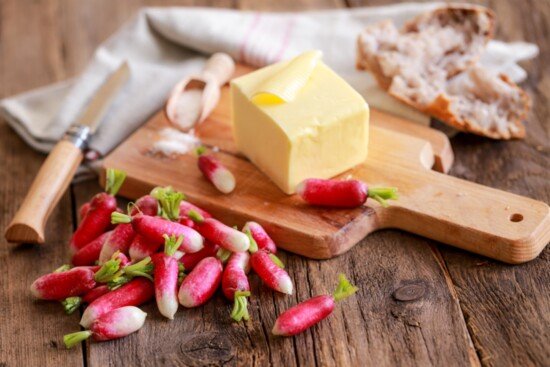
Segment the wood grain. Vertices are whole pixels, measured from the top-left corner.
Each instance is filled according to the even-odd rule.
[[[59,366],[76,366],[83,365],[82,353],[78,350],[66,351],[61,337],[65,334],[79,330],[78,315],[67,316],[58,302],[35,301],[29,290],[30,284],[39,276],[52,271],[67,261],[66,247],[73,229],[70,195],[65,193],[61,198],[60,204],[52,213],[46,232],[49,241],[47,246],[37,247],[30,245],[18,245],[8,244],[2,236],[0,240],[0,267],[3,273],[0,282],[0,329],[0,366],[43,366],[47,363]],[[0,168],[5,178],[0,186],[0,200],[2,204],[2,211],[0,219],[0,229],[2,233],[21,203],[35,174],[45,157],[30,150],[5,123],[0,122]]]
[[[442,254],[461,300],[461,306],[481,362],[487,366],[511,366],[518,365],[541,366],[550,364],[550,350],[547,345],[550,338],[550,249],[546,248],[537,260],[518,267],[502,267],[485,258],[465,255],[450,249],[442,249]],[[550,84],[550,45],[545,40],[550,32],[550,7],[548,1],[520,3],[501,1],[488,1],[487,5],[497,12],[497,37],[509,41],[523,40],[538,44],[541,53],[534,60],[524,64],[528,72],[528,79],[523,85],[532,99],[532,109],[526,123],[527,139],[508,144],[480,139],[461,134],[452,140],[457,160],[452,174],[535,198],[550,203],[550,124],[549,120]]]
[[[49,243],[39,249],[22,247],[15,249],[1,241],[0,264],[6,270],[1,282],[0,317],[0,366],[53,366],[86,364],[90,366],[119,365],[265,365],[269,364],[308,365],[484,365],[488,366],[549,365],[548,346],[550,284],[548,280],[549,250],[545,250],[539,259],[524,265],[511,267],[408,235],[389,230],[374,234],[347,254],[332,260],[319,262],[281,253],[296,284],[297,294],[291,298],[273,296],[253,275],[252,321],[244,325],[223,324],[230,307],[219,294],[202,309],[188,313],[181,310],[174,324],[159,319],[153,305],[146,306],[150,316],[145,328],[134,336],[110,343],[92,343],[83,355],[80,348],[68,351],[48,343],[52,340],[59,344],[61,335],[77,327],[78,317],[65,317],[54,304],[34,304],[24,295],[33,277],[51,269],[50,265],[66,258],[65,248],[77,205],[65,194],[48,227]],[[143,5],[190,5],[238,7],[254,10],[296,10],[345,6],[345,1],[288,0],[276,2],[261,0],[178,1],[174,0],[54,0],[48,1],[0,0],[0,96],[7,96],[76,75],[84,66],[95,48]],[[547,41],[550,21],[548,1],[475,1],[492,6],[500,19],[496,37],[508,40],[527,40],[540,44],[541,55],[525,65],[529,73],[526,85],[534,106],[528,120],[528,139],[518,142],[495,142],[462,134],[452,140],[456,156],[453,175],[544,201],[550,202],[549,116],[550,96],[550,49]],[[279,339],[269,336],[269,329],[276,314],[298,301],[319,293],[332,291],[338,271],[346,272],[361,289],[358,295],[343,302],[328,320],[296,338]],[[43,158],[27,147],[0,121],[0,166],[4,175],[0,185],[3,208],[0,230],[14,214]],[[398,302],[393,296],[401,285],[424,289],[424,296],[416,301]],[[101,188],[94,182],[74,186],[74,198],[79,202],[88,199]],[[346,0],[349,5],[385,5],[389,0]],[[37,335],[32,336],[28,324],[36,328]]]
[[[368,207],[342,210],[307,206],[298,197],[285,195],[253,165],[238,153],[231,134],[229,91],[227,86],[222,88],[220,102],[211,117],[198,126],[197,133],[204,144],[218,147],[223,151],[216,155],[236,177],[238,187],[229,195],[222,195],[205,180],[196,165],[196,158],[193,153],[171,158],[151,154],[152,142],[159,138],[159,131],[169,125],[164,114],[159,113],[112,152],[104,161],[102,176],[109,167],[127,172],[126,182],[118,194],[134,200],[158,186],[170,186],[185,193],[190,201],[206,209],[221,220],[240,227],[247,221],[252,220],[262,224],[283,249],[315,259],[327,259],[346,252],[367,235],[382,228],[397,228],[509,263],[523,263],[536,257],[550,240],[550,208],[544,203],[430,171],[435,161],[430,143],[411,135],[420,131],[422,136],[439,138],[439,134],[430,134],[430,128],[416,126],[398,118],[386,119],[387,114],[378,111],[373,115],[370,133],[369,157],[365,162],[341,174],[340,177],[352,176],[374,186],[392,185],[399,188],[400,198],[387,209],[372,201],[367,202]],[[395,122],[399,123],[391,130],[383,128]],[[415,129],[409,130],[411,124]]]

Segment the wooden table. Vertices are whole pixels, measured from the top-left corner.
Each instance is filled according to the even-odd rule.
[[[76,208],[100,189],[96,182],[72,185],[51,217],[47,232],[48,243],[44,246],[10,245],[1,239],[0,264],[3,274],[0,283],[0,366],[39,366],[233,365],[434,365],[541,366],[550,364],[550,247],[539,258],[525,265],[509,266],[397,231],[388,230],[374,234],[347,254],[329,261],[314,261],[286,253],[281,255],[297,288],[292,297],[277,296],[262,286],[256,276],[252,276],[251,321],[237,325],[226,320],[231,306],[220,293],[203,308],[179,312],[174,323],[161,319],[154,304],[144,306],[150,319],[139,333],[117,341],[64,350],[62,335],[77,330],[79,315],[65,316],[58,304],[32,301],[28,287],[34,278],[55,268],[68,258],[67,244],[76,222]],[[112,33],[142,5],[194,5],[232,7],[251,10],[297,10],[385,4],[389,0],[284,0],[275,2],[255,0],[155,1],[135,0],[51,1],[1,0],[0,5],[0,98],[78,75],[96,46]],[[501,21],[496,37],[505,40],[523,40],[538,43],[541,48],[540,57],[525,65],[530,75],[524,84],[533,100],[533,109],[527,121],[528,137],[523,141],[499,142],[463,134],[452,139],[457,160],[451,174],[476,182],[550,202],[550,46],[548,42],[550,11],[548,2],[493,1],[481,1],[495,10]],[[1,212],[1,233],[16,211],[45,156],[32,151],[2,120],[0,124]],[[276,338],[269,333],[275,317],[284,309],[314,295],[332,292],[339,272],[345,272],[360,289],[357,295],[343,302],[329,319],[295,338]],[[403,293],[414,296],[412,301],[404,301]]]

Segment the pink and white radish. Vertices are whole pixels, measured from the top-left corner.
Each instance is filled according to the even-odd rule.
[[[132,243],[129,249],[129,254],[130,258],[134,261],[138,261],[143,259],[154,254],[161,247],[162,243],[156,242],[151,241],[138,233],[137,233],[134,238]]]
[[[90,304],[91,303],[98,298],[111,291],[107,285],[99,285],[87,292],[81,296],[81,302],[84,303]]]
[[[156,303],[160,313],[169,319],[173,319],[178,307],[178,287],[179,263],[173,256],[176,251],[179,247],[183,239],[182,235],[176,240],[175,236],[169,237],[165,235],[165,247],[163,252],[154,257],[154,279]]]
[[[142,277],[138,277],[126,284],[115,290],[105,294],[95,300],[87,307],[82,316],[80,323],[83,327],[87,328],[99,317],[115,309],[126,306],[137,306],[147,302],[154,297],[154,285],[150,280]]]
[[[287,272],[274,262],[269,253],[264,250],[258,250],[258,251],[251,253],[250,264],[252,268],[259,276],[267,286],[276,291],[286,294],[291,295],[293,291],[293,284]]]
[[[77,296],[72,296],[60,301],[64,310],[67,315],[69,315],[73,313],[78,309],[82,303],[82,301],[81,297]]]
[[[218,257],[209,257],[202,259],[184,279],[180,287],[178,294],[178,298],[181,305],[188,308],[197,307],[203,304],[210,299],[215,292],[219,285],[222,277],[223,269],[223,260],[227,260],[229,253],[222,250],[218,253]]]
[[[188,216],[196,223],[198,232],[210,241],[217,244],[228,251],[235,252],[243,252],[248,250],[250,246],[250,241],[247,235],[234,229],[213,218],[205,218],[197,212],[193,210],[188,212]]]
[[[205,154],[205,147],[199,147],[196,151],[198,158],[198,167],[205,177],[221,192],[227,194],[233,191],[236,185],[236,181],[234,175],[212,154]]]
[[[212,215],[206,211],[186,201],[182,201],[179,207],[180,211],[180,215],[178,221],[180,224],[196,229],[197,227],[194,221],[188,217],[187,213],[192,210],[197,212],[204,218],[212,218]]]
[[[125,253],[128,251],[129,247],[133,240],[135,233],[132,228],[131,224],[119,224],[112,232],[111,236],[106,240],[104,245],[101,250],[99,257],[99,264],[101,265],[108,261],[114,252],[119,251]]]
[[[199,262],[203,259],[207,257],[214,257],[218,252],[220,248],[219,246],[205,239],[204,244],[204,248],[198,252],[194,253],[187,253],[182,256],[178,261],[184,266],[184,270],[187,272],[191,271],[196,265]]]
[[[141,212],[142,214],[154,216],[158,214],[159,208],[159,204],[156,198],[151,195],[144,195],[138,199],[135,203],[132,208],[131,214],[133,215]]]
[[[117,204],[114,195],[117,193],[125,178],[126,174],[122,171],[109,169],[107,172],[106,192],[100,193],[93,197],[90,202],[90,206],[85,216],[77,229],[73,234],[70,241],[70,250],[74,253],[95,239],[108,229],[111,223],[111,213],[115,212],[117,208]]]
[[[199,207],[187,201],[181,201],[180,206],[179,204],[180,213],[180,217],[182,216],[186,216],[189,211],[193,210],[197,212],[204,218],[211,218],[213,217],[210,213]]]
[[[222,281],[222,290],[226,298],[235,302],[231,316],[235,321],[247,320],[249,319],[249,315],[247,307],[247,297],[250,296],[250,287],[247,276],[250,268],[249,264],[250,256],[247,252],[241,252],[232,254],[223,272]]]
[[[112,258],[108,261],[96,272],[95,277],[96,282],[101,283],[107,283],[109,289],[113,290],[129,282],[134,278],[139,276],[144,277],[152,281],[153,265],[150,256],[136,263],[130,263],[129,259],[123,254],[118,251],[113,254]]]
[[[363,205],[368,198],[373,198],[385,207],[389,206],[386,200],[398,200],[397,188],[393,187],[381,187],[369,188],[364,182],[355,179],[345,180],[319,179],[306,179],[299,184],[296,188],[296,193],[305,201],[310,204],[322,206],[341,207],[355,207]]]
[[[250,259],[250,265],[267,286],[276,291],[286,294],[292,294],[293,290],[293,285],[288,273],[284,270],[281,261],[273,254],[271,254],[264,250],[258,248],[258,246],[248,231],[248,236],[250,239],[251,245],[250,250],[251,254]]]
[[[64,309],[67,314],[71,314],[79,308],[81,304],[86,303],[88,304],[104,294],[105,294],[111,291],[107,285],[99,285],[85,293],[80,297],[79,296],[69,297],[62,301],[61,302]]]
[[[114,230],[111,235],[105,243],[101,251],[99,258],[99,264],[103,264],[111,258],[112,254],[118,251],[124,253],[128,253],[129,248],[135,236],[135,233],[131,224],[119,224]],[[156,215],[158,211],[158,204],[156,199],[150,195],[146,195],[137,200],[130,213],[131,216],[141,213],[147,215]]]
[[[261,249],[273,254],[277,254],[277,248],[275,243],[260,224],[252,221],[248,221],[244,226],[242,230],[243,233],[247,233],[250,232],[250,236],[254,239],[259,249]]]
[[[179,223],[188,227],[192,228],[196,230],[196,226],[195,222],[188,217],[186,216],[180,216],[178,223]]]
[[[98,271],[96,272],[95,277],[96,282],[101,283],[107,283],[120,274],[120,270],[127,266],[130,262],[128,258],[124,254],[118,251],[112,255],[111,259],[104,263]]]
[[[78,343],[87,339],[91,336],[95,341],[103,341],[121,338],[139,330],[144,324],[147,314],[138,308],[133,306],[125,306],[113,310],[98,317],[94,322],[89,325],[89,330],[81,331],[65,335],[64,342],[67,348],[71,348]]]
[[[296,335],[329,316],[335,308],[337,302],[355,293],[358,289],[350,284],[344,274],[340,274],[340,279],[337,289],[333,295],[325,295],[314,297],[295,306],[282,313],[277,319],[272,330],[273,335],[288,336]]]
[[[44,300],[63,300],[67,298],[80,295],[92,289],[96,286],[96,282],[94,278],[94,270],[87,267],[78,267],[64,271],[59,271],[41,276],[33,282],[30,288],[32,293],[36,298]]]
[[[102,234],[98,237],[83,247],[78,250],[72,257],[71,261],[73,265],[77,266],[90,265],[95,263],[99,258],[100,253],[103,246],[113,232],[114,231],[109,231]]]
[[[171,222],[162,218],[142,214],[138,214],[131,217],[120,213],[113,213],[112,216],[113,223],[131,223],[134,231],[144,237],[149,241],[160,246],[164,241],[163,235],[173,236],[179,237],[183,235],[183,241],[180,247],[180,251],[187,253],[193,253],[203,249],[203,238],[198,232],[190,228],[175,222]]]
[[[85,217],[88,212],[90,208],[91,202],[89,201],[80,206],[79,211],[79,216],[80,220],[81,220]]]

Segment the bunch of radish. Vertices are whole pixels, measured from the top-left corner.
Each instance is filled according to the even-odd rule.
[[[98,194],[81,208],[81,222],[71,239],[70,246],[73,267],[66,265],[37,279],[31,286],[32,294],[39,299],[60,301],[67,313],[72,313],[86,305],[80,323],[86,330],[66,335],[64,341],[68,348],[90,337],[97,341],[109,340],[125,336],[138,330],[143,326],[147,314],[136,307],[155,299],[160,314],[169,319],[174,318],[180,305],[186,308],[199,307],[208,301],[220,286],[225,297],[234,304],[231,316],[235,321],[249,320],[248,299],[251,295],[248,275],[251,268],[270,289],[285,294],[293,294],[293,282],[276,255],[277,251],[275,243],[260,224],[248,221],[240,231],[219,221],[206,211],[186,201],[185,195],[170,188],[156,188],[130,205],[127,214],[117,208],[115,194],[122,185],[125,173],[111,169],[107,173],[106,192]],[[335,295],[316,297],[283,313],[276,323],[273,332],[278,335],[294,335],[327,316],[334,308],[334,303],[356,291],[343,277]]]

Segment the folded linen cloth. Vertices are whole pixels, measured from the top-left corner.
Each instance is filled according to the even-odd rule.
[[[65,131],[77,118],[82,109],[109,75],[125,60],[130,64],[131,79],[118,96],[105,119],[90,143],[90,147],[102,156],[108,153],[151,116],[160,109],[171,88],[181,77],[200,70],[209,54],[220,51],[230,54],[236,61],[259,67],[291,57],[310,49],[323,50],[324,61],[360,92],[371,106],[426,124],[430,118],[395,100],[379,89],[368,73],[354,70],[357,34],[366,26],[391,17],[398,26],[415,15],[445,5],[441,3],[406,3],[390,6],[292,13],[270,13],[198,8],[145,8],[98,48],[84,72],[77,78],[4,99],[0,103],[0,113],[13,128],[30,146],[39,151],[48,152],[63,135]],[[537,56],[538,46],[522,42],[510,43],[491,41],[481,61],[496,71],[503,72],[516,82],[525,79],[526,73],[516,62]]]

